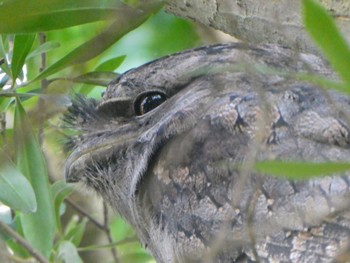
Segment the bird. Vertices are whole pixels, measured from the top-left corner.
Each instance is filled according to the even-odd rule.
[[[100,101],[77,96],[64,117],[66,126],[76,130],[65,146],[70,153],[65,166],[65,179],[71,183],[81,183],[96,192],[132,226],[141,242],[151,253],[157,262],[173,263],[196,262],[345,262],[350,239],[349,193],[350,173],[346,171],[299,179],[281,176],[258,170],[257,163],[310,164],[346,163],[350,161],[350,97],[344,93],[319,86],[318,82],[307,80],[320,78],[335,82],[340,81],[324,58],[275,45],[254,46],[242,43],[229,43],[201,47],[166,56],[126,72],[110,82]]]

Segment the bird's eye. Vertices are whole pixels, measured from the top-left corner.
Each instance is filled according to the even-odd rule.
[[[143,115],[159,106],[161,104],[167,99],[165,94],[157,91],[153,91],[151,92],[143,93],[136,99],[134,104],[134,108],[136,115],[140,116]]]

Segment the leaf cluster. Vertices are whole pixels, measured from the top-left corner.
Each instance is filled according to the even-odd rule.
[[[78,87],[73,91],[87,95],[97,86],[106,87],[109,82],[118,75],[115,71],[125,59],[125,55],[100,59],[106,50],[118,43],[121,38],[142,24],[162,7],[161,1],[132,2],[109,0],[99,1],[95,0],[79,1],[67,0],[59,1],[33,0],[29,1],[17,0],[4,0],[0,6],[0,111],[0,140],[1,146],[0,157],[0,206],[11,208],[0,212],[0,236],[12,252],[9,257],[15,259],[29,260],[33,257],[40,262],[83,262],[78,251],[85,232],[87,222],[91,222],[108,235],[109,241],[118,240],[123,244],[123,240],[133,234],[128,226],[123,222],[118,223],[120,228],[129,229],[121,236],[115,237],[118,232],[107,220],[107,211],[104,224],[100,224],[81,208],[67,199],[73,191],[72,187],[64,182],[53,178],[46,161],[47,153],[43,151],[43,143],[54,149],[57,142],[56,136],[62,132],[57,126],[58,121],[54,116],[70,104],[67,94],[71,92],[73,85]],[[135,262],[144,262],[151,259],[138,244],[132,251],[121,247],[121,253],[115,253],[115,261],[127,262],[131,258],[135,258]],[[62,217],[66,212],[67,203],[77,210],[66,223],[62,225]],[[93,251],[101,247],[93,245],[81,251]],[[114,249],[118,242],[108,248]],[[9,225],[13,231],[8,231]]]

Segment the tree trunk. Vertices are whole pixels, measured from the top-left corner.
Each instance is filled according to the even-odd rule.
[[[265,0],[167,0],[166,10],[176,15],[193,20],[223,31],[238,38],[240,40],[255,44],[270,43],[275,43],[308,52],[316,53],[317,49],[312,42],[303,28],[302,24],[301,5],[301,0],[281,0],[277,1]],[[318,0],[335,18],[339,27],[350,43],[350,0]]]

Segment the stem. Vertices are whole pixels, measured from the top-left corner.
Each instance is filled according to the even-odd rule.
[[[108,221],[108,208],[106,203],[104,202],[103,201],[103,206],[104,224],[105,230],[109,243],[112,243],[113,241],[111,235],[109,226]],[[111,251],[115,262],[118,263],[120,262],[117,253],[117,251],[115,247],[112,247]]]
[[[70,200],[69,199],[65,199],[65,202],[72,207],[77,211],[84,216],[98,228],[105,231],[106,230],[104,225],[101,224],[88,213],[86,212],[79,206]]]
[[[43,131],[45,114],[44,113],[44,100],[40,97],[39,96],[38,104],[39,124],[39,133],[38,131],[39,139],[39,144],[42,145],[43,139]],[[46,66],[46,53],[42,53],[41,56],[41,63],[39,71],[41,72],[45,70]],[[48,83],[47,79],[42,79],[41,82],[41,91],[44,95],[48,87]],[[44,33],[39,33],[39,39],[40,45],[43,45],[46,41],[46,34]]]
[[[12,238],[20,245],[24,248],[36,259],[41,263],[49,263],[43,255],[42,255],[33,247],[24,239],[7,225],[4,222],[0,221],[0,229]]]

